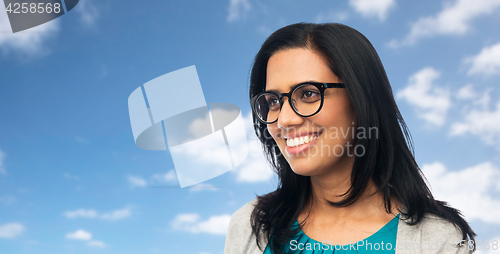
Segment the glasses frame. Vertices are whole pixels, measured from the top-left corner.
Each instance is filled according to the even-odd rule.
[[[332,83],[310,82],[303,82],[296,85],[287,93],[279,93],[272,91],[265,91],[253,96],[250,100],[253,113],[254,113],[259,121],[265,124],[271,124],[276,122],[279,118],[279,117],[275,120],[271,122],[267,122],[261,119],[257,111],[255,103],[259,97],[265,94],[271,94],[275,95],[279,99],[280,105],[280,114],[284,103],[283,97],[288,97],[288,101],[290,105],[294,112],[300,116],[305,117],[309,117],[314,115],[318,113],[322,108],[324,101],[324,91],[328,88],[345,88],[345,83]],[[291,97],[294,91],[304,85],[312,85],[316,87],[320,91],[321,97],[321,102],[319,107],[317,111],[311,114],[307,115],[300,114],[295,107],[294,103]]]

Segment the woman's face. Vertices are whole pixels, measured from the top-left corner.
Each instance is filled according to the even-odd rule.
[[[288,102],[288,97],[283,97],[284,103],[277,122],[267,125],[268,130],[286,159],[295,173],[306,176],[323,175],[334,169],[351,169],[354,158],[354,139],[353,134],[357,125],[356,115],[352,107],[345,88],[327,88],[324,93],[324,103],[322,109],[315,116],[303,117],[295,113]],[[308,81],[326,83],[343,83],[329,68],[326,59],[318,53],[306,48],[295,48],[278,51],[270,57],[267,68],[266,91],[275,90],[281,93],[288,93],[295,85]],[[294,146],[293,142],[286,141],[296,137],[305,139],[302,145]],[[307,143],[304,142],[313,139]]]

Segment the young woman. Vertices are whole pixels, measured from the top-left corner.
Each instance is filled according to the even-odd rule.
[[[272,34],[264,43],[255,58],[250,81],[250,95],[255,131],[261,142],[268,159],[278,174],[279,182],[277,190],[256,198],[237,211],[232,217],[227,235],[225,254],[260,253],[389,253],[469,253],[475,249],[474,238],[475,234],[457,210],[433,198],[413,155],[410,135],[393,97],[392,90],[381,61],[371,43],[358,31],[342,24],[317,24],[299,23],[282,28]]]

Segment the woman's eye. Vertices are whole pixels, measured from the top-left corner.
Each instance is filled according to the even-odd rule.
[[[309,98],[319,95],[319,93],[312,91],[306,91],[303,93],[303,97],[308,98]]]
[[[279,101],[276,99],[270,99],[268,102],[270,106],[273,106],[279,104]]]

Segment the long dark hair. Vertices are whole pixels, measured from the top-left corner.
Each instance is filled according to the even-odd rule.
[[[448,206],[446,202],[435,200],[425,181],[424,177],[415,160],[411,136],[395,101],[390,84],[383,66],[374,48],[365,36],[353,28],[340,24],[321,24],[299,23],[281,28],[272,34],[263,44],[255,58],[250,78],[250,98],[265,90],[268,59],[279,50],[297,48],[308,48],[323,55],[327,60],[331,71],[344,82],[349,98],[357,116],[358,127],[366,129],[376,127],[379,131],[378,138],[358,139],[356,143],[367,149],[363,156],[356,156],[351,175],[351,188],[345,193],[343,201],[337,202],[327,201],[334,206],[347,206],[353,203],[363,194],[370,180],[374,182],[384,197],[386,212],[391,213],[391,198],[397,198],[406,209],[401,212],[402,218],[411,219],[407,222],[411,225],[418,224],[426,213],[434,214],[453,223],[461,229],[463,240],[474,240],[475,234],[458,210]],[[262,196],[257,196],[258,201],[251,215],[251,225],[260,249],[266,248],[258,236],[264,236],[274,253],[283,253],[283,247],[300,229],[291,230],[292,226],[305,205],[311,193],[310,177],[295,174],[286,160],[268,131],[266,125],[261,123],[254,115],[253,120],[255,132],[262,144],[267,158],[277,173],[279,180],[277,190]]]

